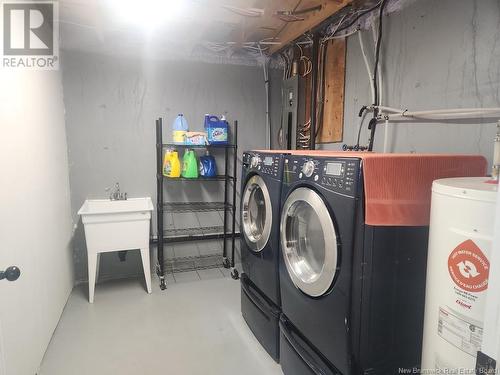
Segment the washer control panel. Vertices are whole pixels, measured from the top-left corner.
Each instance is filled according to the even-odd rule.
[[[285,182],[289,183],[302,181],[307,182],[313,182],[329,190],[353,196],[356,192],[356,187],[359,177],[360,159],[354,158],[339,158],[317,157],[313,158],[305,156],[287,156],[284,161],[285,167]]]
[[[283,157],[279,154],[269,154],[259,153],[245,152],[243,155],[243,166],[248,169],[257,171],[260,173],[270,175],[276,178],[280,178],[280,162]]]

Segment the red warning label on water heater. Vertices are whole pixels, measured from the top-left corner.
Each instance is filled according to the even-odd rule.
[[[490,267],[488,259],[478,246],[471,240],[467,240],[458,245],[451,253],[448,259],[448,269],[450,275],[453,280],[460,288],[469,292],[480,292],[486,290],[488,286],[489,267]]]

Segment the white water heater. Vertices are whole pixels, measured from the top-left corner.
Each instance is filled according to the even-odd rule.
[[[432,189],[432,196],[427,273],[424,331],[422,362],[422,373],[434,374],[441,373],[474,374],[477,351],[481,349],[485,300],[488,286],[489,266],[489,258],[492,248],[495,214],[495,205],[498,185],[485,178],[453,178],[434,181]],[[457,372],[447,372],[443,370],[453,370]]]

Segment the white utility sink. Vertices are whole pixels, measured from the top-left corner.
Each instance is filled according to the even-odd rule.
[[[99,267],[99,253],[135,249],[140,249],[148,293],[151,293],[151,283],[149,253],[149,240],[151,213],[154,208],[150,197],[144,198],[133,198],[125,200],[111,200],[107,199],[91,200],[86,200],[78,212],[82,217],[82,221],[84,225],[88,257],[89,285],[89,302],[93,303],[94,287]]]
[[[124,214],[139,214],[139,216],[147,214],[150,216],[154,208],[152,202],[151,198],[148,197],[144,198],[132,198],[125,200],[95,199],[86,200],[78,212],[78,214],[82,216],[82,220],[86,223],[96,222],[94,220],[102,221],[104,219],[112,217],[112,221],[116,221],[118,219]]]

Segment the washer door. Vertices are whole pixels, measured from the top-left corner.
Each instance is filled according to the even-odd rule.
[[[269,192],[263,179],[258,175],[253,175],[247,182],[243,194],[241,212],[241,217],[244,237],[251,250],[255,252],[260,252],[268,242],[271,230],[272,222],[272,207]]]
[[[281,248],[287,270],[295,286],[308,295],[314,297],[320,296],[327,292],[331,286],[336,273],[338,253],[336,231],[328,209],[323,200],[314,190],[302,187],[295,190],[289,195],[284,204],[281,219]]]

